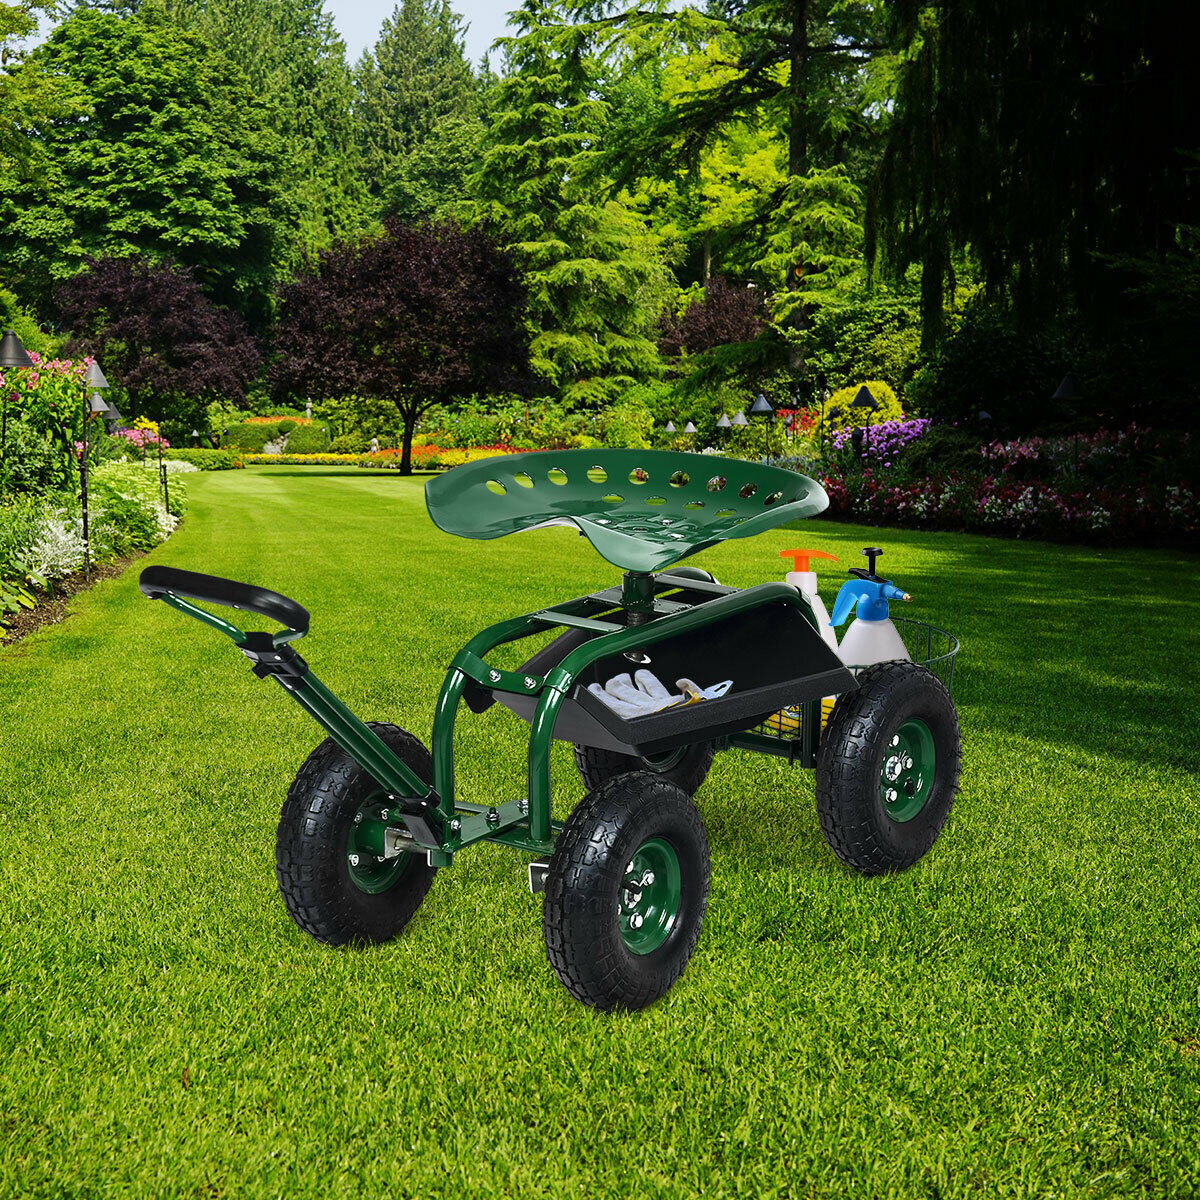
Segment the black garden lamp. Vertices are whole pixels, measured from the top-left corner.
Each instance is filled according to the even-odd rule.
[[[860,388],[849,407],[866,411],[866,440],[865,445],[866,455],[869,459],[869,440],[870,414],[879,409],[879,405],[869,388],[864,384]]]
[[[0,341],[0,371],[9,372],[33,368],[34,364],[19,337],[14,330],[10,329],[5,331]],[[6,379],[6,385],[0,398],[0,463],[4,459],[6,447],[7,406],[9,391]]]
[[[763,417],[764,437],[764,457],[769,460],[770,456],[769,427],[774,418],[775,410],[763,393],[760,392],[752,403],[750,410],[750,417]]]
[[[80,458],[80,488],[83,529],[85,582],[90,582],[90,543],[88,490],[89,424],[93,419],[107,414],[109,406],[100,393],[110,386],[98,362],[94,359],[88,366],[83,379],[83,417],[82,448]]]

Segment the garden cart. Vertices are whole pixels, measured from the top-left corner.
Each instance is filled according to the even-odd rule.
[[[959,729],[949,688],[956,641],[921,622],[899,621],[912,658],[853,670],[821,638],[804,592],[782,580],[738,590],[680,561],[725,539],[743,538],[824,510],[828,498],[815,481],[780,468],[704,455],[630,450],[579,450],[498,456],[462,466],[428,481],[425,499],[434,524],[451,535],[487,539],[549,525],[571,525],[624,574],[618,585],[504,620],[478,633],[452,658],[433,713],[432,750],[395,725],[362,722],[319,680],[291,644],[309,631],[309,613],[282,595],[253,586],[158,565],[142,571],[140,589],[227,635],[253,664],[254,674],[277,681],[330,735],[302,765],[283,806],[277,834],[277,878],[288,912],[305,931],[331,944],[380,942],[395,936],[416,912],[436,873],[472,844],[487,840],[529,854],[529,888],[543,894],[543,932],[553,968],[574,997],[602,1009],[642,1007],[664,994],[682,972],[697,943],[709,889],[709,848],[694,798],[719,750],[772,754],[816,771],[817,808],[827,840],[841,859],[867,874],[906,868],[928,851],[949,814],[959,780]],[[454,728],[462,704],[477,714],[498,702],[529,724],[526,795],[483,804],[462,803],[455,792]],[[621,713],[607,701],[606,682],[652,670],[655,680],[723,684],[653,711]],[[551,819],[550,752],[553,739],[571,742],[585,793],[564,824]],[[556,634],[515,669],[496,665],[498,647],[541,634]],[[278,632],[244,631],[196,602],[243,610],[279,623]],[[838,697],[824,724],[822,698]]]

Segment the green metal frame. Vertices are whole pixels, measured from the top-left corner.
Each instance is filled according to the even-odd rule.
[[[433,786],[425,783],[319,679],[289,645],[304,633],[288,629],[271,636],[268,644],[281,652],[263,666],[263,651],[246,648],[257,637],[168,591],[161,596],[169,605],[230,637],[256,664],[256,672],[274,677],[327,733],[377,781],[395,807],[387,811],[392,824],[403,823],[433,865],[449,865],[457,852],[478,841],[491,841],[540,856],[552,853],[559,828],[551,816],[550,748],[559,711],[582,673],[596,661],[660,642],[765,605],[785,604],[798,609],[815,629],[817,620],[802,592],[783,582],[769,582],[738,591],[668,570],[657,574],[627,571],[622,587],[583,596],[493,624],[476,634],[453,659],[437,698],[432,731]],[[460,704],[470,680],[487,689],[537,698],[528,741],[528,796],[492,806],[461,803],[455,797],[454,731]],[[500,646],[557,628],[584,628],[598,635],[575,649],[543,677],[492,666],[485,657]],[[786,756],[807,766],[815,765],[816,744],[795,746],[748,731],[719,738],[719,745]],[[681,589],[713,596],[691,604],[658,595]],[[620,606],[628,609],[629,625],[600,618]],[[819,715],[802,723],[812,741],[819,735]]]

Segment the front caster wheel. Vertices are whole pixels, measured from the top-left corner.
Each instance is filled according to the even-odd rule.
[[[420,854],[404,852],[394,857],[384,857],[383,832],[388,823],[380,817],[388,805],[387,792],[330,738],[311,753],[295,778],[282,809],[277,834],[276,875],[285,906],[298,925],[316,939],[338,946],[349,942],[378,943],[394,938],[415,914],[437,873]],[[370,722],[370,727],[422,780],[431,780],[430,754],[416,738],[394,725]]]
[[[567,820],[549,865],[544,898],[543,927],[550,962],[561,981],[576,999],[602,1010],[642,1008],[661,997],[682,973],[695,948],[705,912],[709,882],[709,850],[701,818],[686,793],[662,777],[647,773],[629,773],[605,782],[587,795]]]
[[[905,660],[875,665],[859,673],[857,689],[838,698],[824,734],[816,774],[816,796],[821,825],[831,847],[841,860],[869,875],[911,867],[930,849],[948,818],[958,786],[960,763],[960,732],[954,703],[943,684],[926,668]]]

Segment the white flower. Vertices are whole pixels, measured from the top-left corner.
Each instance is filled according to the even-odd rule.
[[[82,566],[84,559],[84,547],[80,520],[67,518],[63,511],[59,510],[44,518],[37,537],[26,558],[28,572],[50,580],[67,576]]]

